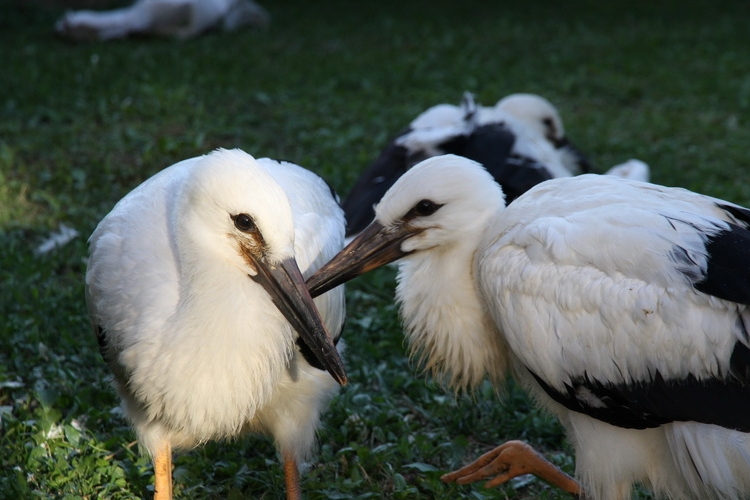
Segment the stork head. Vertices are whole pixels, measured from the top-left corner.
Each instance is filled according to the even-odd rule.
[[[477,246],[490,217],[505,207],[502,190],[492,177],[480,164],[460,156],[444,155],[427,159],[406,172],[386,193],[376,208],[375,220],[338,254],[307,280],[312,295],[316,296],[366,272],[404,257],[425,252],[444,251],[455,245]]]
[[[200,159],[183,188],[173,219],[181,218],[175,229],[179,248],[189,248],[183,274],[188,275],[201,265],[201,261],[210,260],[212,269],[229,269],[244,276],[260,285],[276,307],[327,371],[342,385],[346,383],[346,376],[342,361],[307,289],[294,255],[294,221],[289,198],[295,193],[286,193],[261,163],[240,150],[219,150]]]
[[[544,138],[556,149],[562,152],[562,163],[571,171],[579,170],[585,173],[593,172],[593,168],[583,154],[566,136],[562,120],[558,111],[548,100],[535,94],[518,93],[509,95],[502,99],[496,104],[495,109],[513,116],[530,128],[537,135]]]
[[[517,118],[530,127],[541,136],[557,147],[561,141],[565,141],[565,133],[562,121],[556,108],[546,99],[534,94],[519,93],[506,96],[496,104],[496,108]]]

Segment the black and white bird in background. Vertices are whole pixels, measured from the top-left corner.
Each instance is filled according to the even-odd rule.
[[[377,204],[375,220],[335,257],[307,281],[313,296],[378,266],[399,260],[397,297],[410,349],[421,357],[427,368],[455,388],[474,387],[486,377],[497,385],[510,373],[545,407],[560,419],[575,450],[577,484],[521,442],[508,442],[442,479],[462,483],[491,478],[489,487],[530,472],[570,492],[594,500],[629,500],[634,484],[641,484],[663,499],[742,499],[750,496],[750,209],[693,192],[610,176],[588,175],[556,179],[537,185],[506,207],[501,189],[482,166],[463,157],[449,155],[428,159],[406,172]]]
[[[289,499],[300,499],[298,465],[312,453],[319,416],[347,376],[335,344],[340,334],[345,312],[343,289],[312,299],[303,280],[342,248],[344,239],[344,215],[327,184],[317,175],[293,164],[254,158],[239,150],[219,150],[208,155],[179,162],[150,178],[121,200],[100,223],[90,238],[90,255],[86,277],[86,299],[103,357],[112,371],[125,414],[133,424],[140,445],[154,459],[156,499],[171,499],[171,449],[189,449],[210,440],[232,438],[246,432],[271,436],[283,460]]]
[[[353,237],[372,221],[374,214],[373,207],[400,176],[415,164],[427,158],[444,154],[456,154],[480,162],[501,186],[509,203],[535,185],[549,179],[593,172],[593,167],[576,146],[568,139],[559,112],[549,101],[535,94],[511,94],[489,107],[477,105],[471,93],[465,93],[461,106],[442,104],[431,107],[415,118],[405,130],[396,136],[362,174],[342,203],[347,221],[347,237]],[[636,159],[610,169],[607,173],[645,181],[649,181],[649,170],[646,164]]]
[[[109,40],[123,38],[134,35],[144,35],[170,37],[181,39],[188,39],[196,37],[210,30],[219,29],[226,31],[232,31],[248,26],[267,26],[270,21],[270,15],[262,6],[251,0],[136,0],[132,5],[116,9],[103,11],[83,10],[68,12],[56,22],[55,30],[58,35],[75,40]]]

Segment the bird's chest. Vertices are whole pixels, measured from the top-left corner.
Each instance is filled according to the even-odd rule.
[[[244,321],[242,315],[226,316],[223,311],[218,314],[206,314],[188,321],[178,321],[168,326],[162,335],[138,343],[123,351],[121,357],[125,365],[131,367],[128,386],[151,419],[156,419],[172,428],[180,429],[203,440],[232,435],[239,431],[271,397],[289,363],[293,347],[293,333],[290,326],[277,316],[272,308],[266,308],[266,313],[254,312],[251,320]]]

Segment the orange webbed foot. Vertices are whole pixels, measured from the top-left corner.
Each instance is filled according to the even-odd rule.
[[[526,474],[533,474],[552,485],[576,496],[580,495],[580,485],[571,477],[546,459],[529,445],[521,441],[509,441],[486,453],[470,464],[462,468],[442,476],[441,480],[445,482],[455,482],[459,484],[467,484],[486,479],[491,479],[486,483],[485,488],[496,487],[515,477]]]

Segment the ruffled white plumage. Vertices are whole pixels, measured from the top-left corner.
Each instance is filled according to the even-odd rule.
[[[679,419],[637,428],[613,425],[581,411],[572,411],[547,393],[552,390],[593,410],[614,407],[608,398],[618,390],[655,382],[728,381],[748,374],[731,374],[734,353],[747,348],[748,305],[706,294],[699,289],[709,270],[709,256],[708,243],[723,231],[746,231],[748,212],[730,203],[687,191],[605,176],[582,176],[541,183],[504,209],[501,194],[482,167],[457,157],[445,156],[424,161],[402,176],[376,208],[376,221],[385,235],[393,231],[411,235],[400,244],[398,299],[410,345],[424,354],[426,365],[459,387],[474,385],[485,374],[495,381],[502,379],[510,367],[517,378],[564,424],[576,450],[577,474],[589,499],[629,499],[633,483],[642,483],[664,498],[744,498],[750,491],[750,434],[730,427]],[[409,215],[422,199],[439,209],[423,217]]]
[[[193,38],[211,29],[221,28],[230,31],[248,25],[267,25],[270,19],[268,12],[258,4],[251,0],[137,0],[130,6],[105,11],[83,10],[68,12],[56,22],[55,29],[59,35],[78,40],[94,39],[109,40],[140,34],[164,36],[172,36],[183,39]]]
[[[152,177],[119,202],[91,236],[86,298],[93,323],[105,327],[106,354],[126,413],[133,422],[141,445],[154,455],[165,440],[177,448],[187,448],[211,439],[234,437],[246,429],[272,435],[280,452],[303,461],[313,448],[319,414],[339,387],[327,372],[311,367],[293,346],[297,335],[262,287],[247,277],[256,271],[248,268],[231,241],[227,214],[248,209],[248,199],[270,255],[278,259],[294,256],[302,272],[309,274],[343,246],[343,214],[322,178],[295,165],[266,159],[256,160],[240,150],[222,151],[180,162]],[[338,336],[344,320],[343,289],[315,299],[328,330]]]

